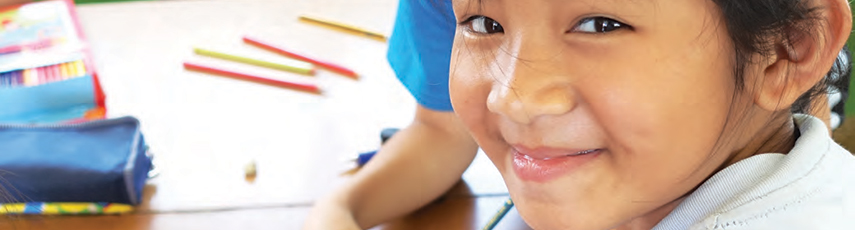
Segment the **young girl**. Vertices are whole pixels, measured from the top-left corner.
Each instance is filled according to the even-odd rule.
[[[533,229],[855,229],[855,158],[830,139],[825,123],[807,114],[827,114],[819,96],[828,85],[844,90],[849,59],[840,51],[851,27],[851,14],[845,0],[709,0],[687,1],[661,0],[453,0],[454,14],[423,9],[444,8],[445,1],[401,0],[395,32],[390,43],[390,63],[420,104],[415,123],[391,139],[382,150],[349,184],[316,204],[306,229],[366,228],[424,205],[456,181],[474,153],[468,138],[455,126],[464,125],[502,174],[521,215]],[[450,97],[456,117],[449,117],[443,65],[442,55],[450,55]],[[445,50],[446,33],[455,36],[451,53]],[[444,16],[454,16],[445,25]]]
[[[855,229],[855,157],[832,141],[824,123],[815,117],[791,112],[804,113],[809,102],[840,53],[853,23],[846,0],[700,0],[696,1],[654,0],[574,0],[552,1],[461,0],[452,2],[458,23],[451,60],[450,92],[453,109],[501,173],[523,219],[536,229]]]

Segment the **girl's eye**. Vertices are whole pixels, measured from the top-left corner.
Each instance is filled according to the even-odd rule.
[[[586,18],[579,22],[579,24],[572,30],[576,32],[589,33],[605,33],[613,31],[620,29],[631,29],[630,26],[609,18],[601,17],[594,17],[590,18]]]
[[[488,17],[482,16],[475,16],[470,18],[462,23],[471,31],[475,33],[484,34],[503,33],[503,27],[499,23],[492,19]]]

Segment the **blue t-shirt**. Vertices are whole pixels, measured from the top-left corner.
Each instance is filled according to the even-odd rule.
[[[450,2],[435,0],[400,0],[393,33],[390,39],[387,57],[392,68],[397,76],[415,98],[418,103],[427,108],[439,111],[451,111],[452,107],[449,98],[448,88],[449,66],[456,22]]]

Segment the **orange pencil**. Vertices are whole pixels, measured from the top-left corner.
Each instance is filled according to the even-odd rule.
[[[317,86],[312,84],[303,84],[273,79],[262,77],[220,69],[213,67],[193,63],[185,62],[184,67],[189,70],[204,72],[220,75],[237,79],[249,81],[281,87],[293,89],[316,94],[320,94],[321,92]]]
[[[62,63],[58,64],[60,70],[61,76],[60,74],[61,78],[59,79],[63,80],[69,78],[70,74],[69,72],[67,63]]]
[[[304,56],[267,43],[263,42],[258,39],[247,36],[243,36],[243,41],[247,43],[279,54],[303,61],[308,62],[325,69],[350,77],[355,79],[359,76],[353,71],[344,67],[327,62],[322,61]]]

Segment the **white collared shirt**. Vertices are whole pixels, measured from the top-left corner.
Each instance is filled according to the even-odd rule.
[[[855,230],[855,157],[831,139],[826,126],[820,119],[807,115],[797,114],[793,116],[801,134],[794,147],[788,154],[772,153],[759,154],[740,161],[718,172],[706,181],[656,226],[654,230],[689,229],[776,229],[834,229]]]

